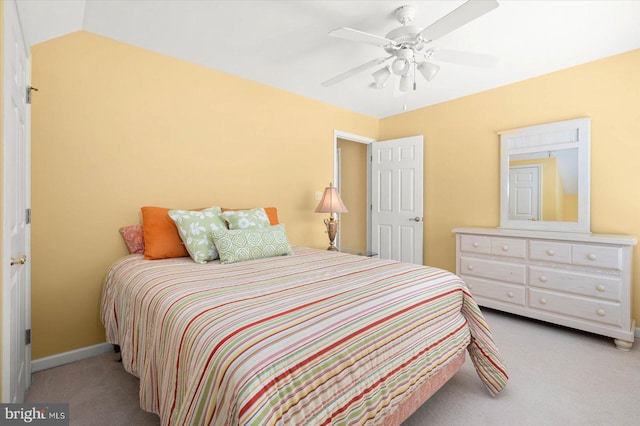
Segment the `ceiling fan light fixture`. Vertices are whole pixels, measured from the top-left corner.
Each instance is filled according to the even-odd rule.
[[[391,76],[391,72],[388,66],[386,66],[372,73],[372,77],[374,78],[374,82],[372,86],[378,89],[382,89]]]
[[[393,72],[397,75],[405,75],[409,70],[410,64],[408,60],[401,58],[396,58],[398,59],[394,60],[391,66]]]
[[[427,62],[423,62],[417,66],[418,69],[427,81],[431,81],[437,74],[440,68],[438,65],[431,63]]]
[[[412,90],[412,84],[411,80],[408,75],[402,75],[400,79],[399,86],[399,90],[402,92],[407,92]]]

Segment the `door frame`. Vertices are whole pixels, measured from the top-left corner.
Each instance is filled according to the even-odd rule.
[[[369,159],[371,155],[371,144],[377,141],[375,139],[338,130],[334,130],[333,145],[333,174],[335,187],[336,186],[340,192],[340,156],[338,150],[338,138],[352,142],[367,144],[367,158]],[[366,192],[366,202],[369,207],[371,204],[371,162],[367,159],[366,181],[367,185]],[[371,209],[367,208],[366,227],[366,246],[368,251],[371,250]],[[336,244],[340,248],[340,233],[338,232]]]

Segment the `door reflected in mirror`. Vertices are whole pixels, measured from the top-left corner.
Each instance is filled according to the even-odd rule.
[[[578,222],[578,148],[572,148],[511,155],[509,157],[509,220],[541,221]]]

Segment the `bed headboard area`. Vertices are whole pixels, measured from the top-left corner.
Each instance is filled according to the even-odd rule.
[[[130,254],[143,254],[146,260],[155,260],[190,256],[194,262],[203,264],[218,259],[223,263],[232,263],[243,260],[289,254],[293,252],[285,231],[284,225],[279,223],[277,209],[272,207],[245,209],[222,208],[217,206],[192,210],[182,210],[159,207],[146,206],[141,208],[142,224],[125,226],[118,229]]]

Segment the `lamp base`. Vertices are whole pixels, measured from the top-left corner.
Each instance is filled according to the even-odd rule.
[[[338,250],[335,244],[335,238],[337,234],[338,220],[333,217],[328,218],[330,219],[325,219],[324,221],[327,231],[330,242],[330,244],[327,250],[334,251],[338,251]]]

